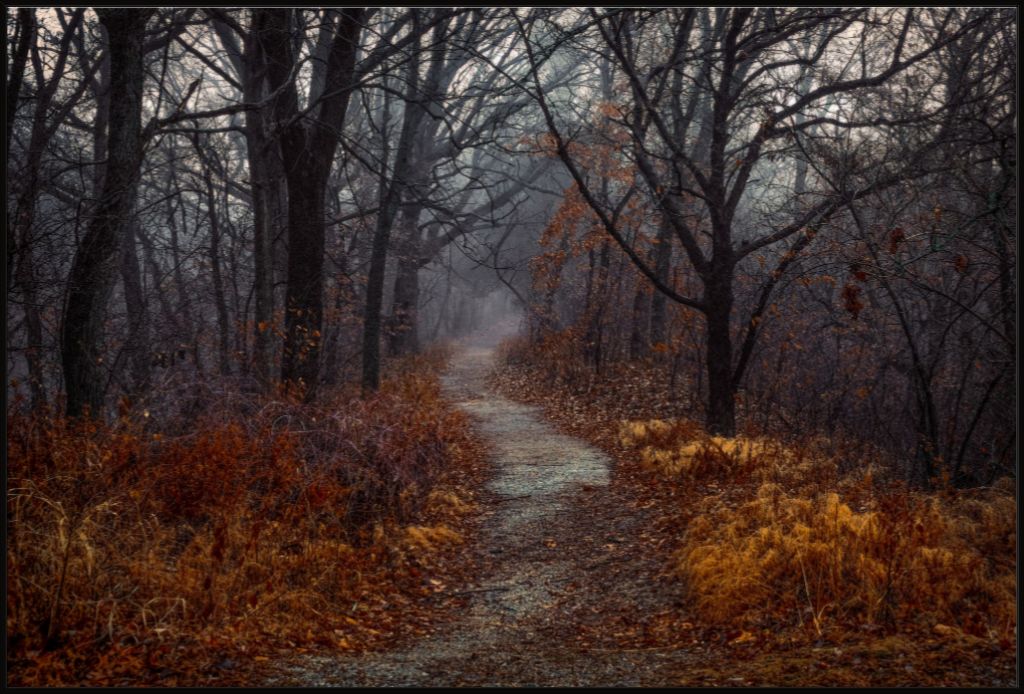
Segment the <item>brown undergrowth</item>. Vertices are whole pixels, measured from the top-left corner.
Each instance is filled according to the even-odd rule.
[[[809,442],[789,448],[771,440],[709,437],[692,424],[647,419],[622,425],[622,444],[640,455],[641,462],[663,475],[698,485],[709,480],[732,488],[733,495],[707,494],[698,502],[676,557],[676,571],[688,586],[699,612],[711,622],[743,628],[773,628],[810,624],[819,636],[828,625],[883,626],[921,626],[939,631],[959,629],[973,636],[997,639],[1013,638],[1016,627],[1015,521],[1016,509],[1012,480],[1003,480],[992,488],[962,492],[950,489],[932,493],[912,491],[892,479],[876,483],[873,460],[852,466],[865,472],[839,475],[835,455]]]
[[[191,421],[154,422],[148,413],[128,412],[111,425],[10,411],[8,417],[7,653],[11,685],[228,684],[244,680],[246,668],[306,648],[360,649],[420,629],[432,617],[420,598],[432,594],[431,583],[455,566],[455,550],[466,540],[475,510],[473,480],[482,475],[482,450],[463,415],[441,399],[437,375],[445,359],[435,354],[406,365],[374,396],[363,400],[352,393],[325,394],[315,406],[284,397],[234,395],[209,405]]]
[[[910,489],[892,473],[883,456],[862,445],[808,435],[801,440],[781,441],[750,432],[731,439],[707,436],[684,405],[664,393],[663,384],[652,384],[642,364],[607,368],[601,377],[552,378],[541,354],[514,343],[505,345],[493,383],[506,393],[544,406],[548,415],[572,433],[588,438],[617,458],[616,478],[638,495],[637,508],[655,507],[653,550],[661,554],[665,571],[683,586],[686,599],[668,628],[688,644],[717,643],[727,650],[717,656],[743,676],[732,678],[737,683],[795,684],[978,683],[1011,671],[1016,644],[1016,503],[1013,480],[1001,480],[990,488],[966,490],[941,487],[931,492]],[[700,673],[687,673],[680,682],[703,683]],[[643,406],[643,391],[654,393],[649,406]]]

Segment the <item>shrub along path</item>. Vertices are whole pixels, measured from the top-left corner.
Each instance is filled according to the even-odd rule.
[[[996,672],[985,666],[949,669],[944,646],[928,657],[906,653],[908,645],[898,638],[879,639],[875,644],[800,643],[787,647],[697,624],[687,613],[681,584],[665,572],[681,529],[663,522],[664,508],[684,502],[676,490],[631,465],[618,464],[606,452],[547,423],[543,408],[517,403],[487,386],[493,358],[490,348],[468,348],[454,356],[444,382],[445,394],[472,416],[479,433],[491,450],[492,473],[480,500],[486,514],[466,564],[479,567],[475,580],[450,588],[439,582],[436,597],[452,604],[452,619],[430,634],[375,652],[312,655],[280,665],[265,684],[277,686],[610,686],[859,684],[863,685],[1012,684],[1012,672]],[[514,398],[529,398],[545,384],[522,383]],[[548,407],[546,412],[562,422],[581,419],[578,412],[569,417]],[[929,673],[931,661],[942,669]]]

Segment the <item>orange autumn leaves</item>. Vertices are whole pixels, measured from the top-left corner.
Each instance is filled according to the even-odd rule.
[[[448,525],[473,507],[452,484],[476,453],[464,417],[441,400],[435,370],[423,365],[386,384],[378,395],[366,401],[338,393],[316,406],[253,395],[211,405],[189,422],[153,422],[153,418],[122,419],[110,424],[71,421],[49,415],[9,413],[7,630],[12,684],[106,683],[147,681],[148,663],[192,682],[220,651],[341,640],[351,645],[380,634],[381,625],[351,611],[353,606],[399,590],[392,577],[412,561],[423,570],[425,557],[460,539]]]

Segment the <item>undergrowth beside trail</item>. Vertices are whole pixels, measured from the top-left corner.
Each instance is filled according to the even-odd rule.
[[[335,391],[311,406],[286,397],[231,394],[187,421],[156,421],[146,413],[128,412],[111,425],[41,414],[8,413],[7,653],[11,685],[31,685],[230,682],[240,660],[265,662],[274,648],[361,648],[424,621],[414,613],[417,598],[432,591],[427,578],[443,574],[446,555],[466,539],[463,527],[475,508],[470,482],[479,475],[480,444],[473,439],[464,416],[441,398],[437,375],[445,359],[436,353],[409,365],[370,399]]]
[[[744,428],[736,438],[712,437],[693,421],[695,412],[647,378],[643,364],[609,366],[600,374],[554,376],[540,354],[519,341],[504,345],[492,381],[504,394],[541,405],[566,430],[589,439],[617,458],[616,478],[635,490],[640,508],[656,508],[656,550],[663,554],[664,570],[683,587],[686,600],[676,620],[681,629],[696,628],[702,639],[728,646],[733,653],[773,660],[771,655],[804,643],[818,670],[821,646],[833,644],[856,653],[883,641],[909,658],[901,677],[915,673],[912,663],[933,663],[937,653],[973,653],[978,671],[1011,659],[1016,646],[1016,499],[1013,479],[1004,478],[987,488],[957,489],[939,482],[931,492],[908,487],[883,453],[861,442],[822,437],[814,432],[784,440]],[[764,672],[753,671],[752,681],[881,684],[881,675],[802,679],[785,671],[763,680]],[[957,681],[973,682],[978,675],[964,672]]]
[[[692,484],[710,481],[731,488],[729,494],[708,493],[698,500],[676,556],[676,569],[700,613],[710,622],[743,628],[772,628],[810,625],[819,636],[828,625],[901,628],[915,626],[941,631],[959,629],[975,637],[1013,639],[1016,631],[1016,506],[1012,480],[1004,479],[991,488],[966,492],[949,489],[930,493],[911,490],[893,479],[875,480],[878,462],[861,461],[859,473],[839,474],[836,460],[810,443],[791,448],[769,440],[710,437],[692,425],[652,420],[624,424],[621,442],[657,473]]]

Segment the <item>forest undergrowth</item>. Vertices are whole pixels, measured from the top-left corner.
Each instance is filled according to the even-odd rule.
[[[785,437],[741,426],[736,438],[712,437],[697,422],[692,402],[664,379],[664,367],[651,361],[605,365],[600,375],[565,354],[552,355],[524,340],[511,340],[500,348],[493,382],[501,391],[540,405],[561,427],[604,448],[617,459],[616,479],[634,488],[642,507],[656,507],[656,542],[664,572],[680,583],[687,598],[674,622],[729,650],[728,667],[746,671],[752,680],[772,684],[893,684],[895,676],[910,684],[941,683],[963,664],[959,682],[977,684],[978,671],[993,667],[1012,674],[1016,649],[1016,482],[1006,477],[985,488],[957,489],[937,479],[929,491],[908,486],[886,454],[869,446],[811,432]],[[794,664],[807,658],[812,676]]]
[[[246,681],[252,671],[281,655],[316,649],[360,649],[423,632],[436,616],[429,597],[457,566],[456,551],[473,534],[475,481],[482,475],[482,450],[462,415],[441,398],[438,377],[447,355],[437,351],[390,367],[392,376],[374,396],[365,399],[349,387],[322,394],[314,406],[286,394],[256,395],[226,389],[197,411],[124,409],[112,424],[21,411],[16,400],[8,411],[7,653],[10,685],[232,684]]]

